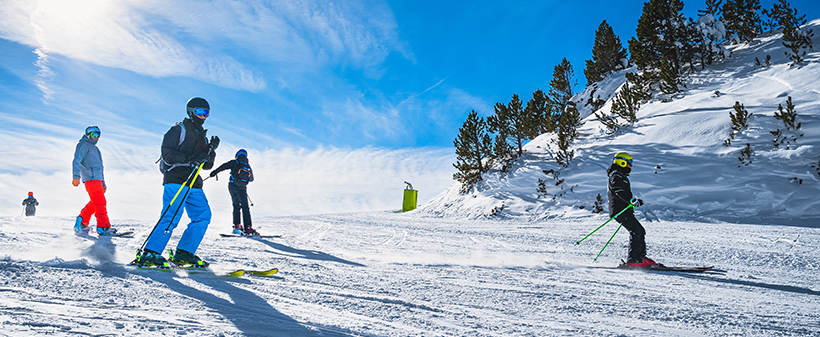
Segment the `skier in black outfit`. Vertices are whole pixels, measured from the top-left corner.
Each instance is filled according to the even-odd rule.
[[[253,173],[248,161],[246,149],[241,149],[236,152],[235,159],[224,163],[210,173],[210,177],[215,177],[220,172],[224,170],[230,170],[230,180],[228,184],[228,189],[231,196],[233,208],[233,233],[245,236],[259,236],[259,233],[252,228],[247,191],[247,184],[254,180]],[[240,224],[240,211],[244,222],[244,229]]]
[[[627,262],[627,266],[638,267],[650,267],[658,264],[656,262],[646,257],[645,229],[643,227],[635,217],[633,208],[643,205],[643,201],[640,199],[633,198],[628,177],[631,171],[633,159],[627,152],[619,152],[614,156],[613,163],[607,170],[608,178],[608,184],[607,188],[608,192],[609,210],[610,217],[613,217],[631,204],[632,206],[614,219],[630,232],[630,241],[629,256]]]
[[[28,198],[24,199],[22,203],[25,207],[25,215],[28,216],[35,216],[36,211],[36,207],[37,205],[38,207],[39,203],[34,197],[34,196],[33,192],[28,192]]]

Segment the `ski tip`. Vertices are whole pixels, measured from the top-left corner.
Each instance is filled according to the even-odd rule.
[[[225,275],[225,276],[232,277],[240,277],[244,275],[246,271],[242,270],[235,270],[237,271],[230,272]]]
[[[277,267],[272,269],[264,271],[250,271],[251,274],[257,276],[271,276],[277,273],[278,271]]]

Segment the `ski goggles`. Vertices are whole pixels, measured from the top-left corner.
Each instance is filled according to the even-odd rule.
[[[633,161],[632,159],[628,159],[623,157],[618,156],[620,157],[615,157],[616,160],[622,160],[626,162],[628,167],[632,168]]]
[[[99,131],[91,131],[93,132],[89,132],[87,135],[92,138],[99,138],[101,134]]]
[[[193,114],[199,117],[208,117],[209,115],[209,109],[203,108],[194,108],[190,110]]]

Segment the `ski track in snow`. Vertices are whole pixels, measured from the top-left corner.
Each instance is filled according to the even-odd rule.
[[[206,273],[167,272],[125,268],[153,224],[139,221],[114,221],[115,226],[136,231],[133,238],[78,237],[71,232],[71,218],[38,218],[0,217],[0,336],[60,335],[201,336],[642,336],[804,336],[820,334],[819,288],[820,274],[815,252],[820,240],[817,228],[781,226],[663,222],[646,223],[649,255],[667,265],[714,265],[720,272],[693,274],[588,268],[592,266],[615,266],[626,253],[628,235],[621,231],[594,265],[591,260],[616,228],[609,225],[576,247],[573,243],[605,221],[604,217],[555,219],[529,223],[507,220],[451,220],[425,217],[412,213],[373,212],[256,219],[256,228],[266,234],[283,234],[279,239],[220,238],[217,234],[230,229],[211,227],[197,254],[212,262],[214,270],[280,268],[274,277],[225,278]],[[172,248],[180,234],[178,229],[168,246]]]

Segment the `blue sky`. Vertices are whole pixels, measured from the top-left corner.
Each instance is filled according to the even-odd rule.
[[[331,3],[323,1],[173,1],[5,1],[0,32],[3,59],[0,80],[6,97],[0,105],[0,112],[13,115],[26,114],[28,109],[58,111],[58,116],[35,112],[45,121],[64,118],[67,125],[80,127],[106,115],[117,129],[120,123],[155,132],[184,116],[182,105],[191,96],[203,96],[213,104],[213,116],[208,125],[214,130],[259,142],[258,147],[292,146],[314,148],[319,146],[404,148],[409,147],[450,147],[462,120],[472,108],[488,116],[495,102],[507,102],[514,92],[526,98],[537,88],[547,89],[554,66],[567,56],[574,68],[579,90],[585,82],[583,75],[584,60],[590,58],[594,31],[605,18],[625,43],[634,32],[643,2],[630,0],[614,7],[607,1],[568,2],[562,1],[344,1]],[[791,1],[792,5],[813,19],[820,14],[813,1]],[[689,2],[685,12],[693,17],[701,3]]]
[[[163,132],[185,117],[185,101],[197,95],[208,99],[213,111],[205,126],[224,141],[218,160],[229,159],[239,146],[258,152],[273,151],[274,157],[295,160],[291,153],[301,153],[318,163],[334,163],[337,177],[354,176],[367,167],[368,153],[381,158],[373,163],[403,162],[409,154],[420,156],[414,160],[425,164],[428,198],[450,184],[455,158],[452,142],[470,109],[489,116],[495,102],[508,102],[514,92],[526,100],[536,88],[547,89],[554,66],[566,56],[574,67],[578,90],[582,89],[584,60],[590,58],[595,29],[605,18],[624,44],[633,35],[642,7],[642,1],[624,1],[613,7],[610,1],[333,1],[293,0],[289,1],[41,0],[3,0],[0,4],[0,122],[4,128],[0,158],[7,163],[0,173],[17,174],[30,170],[62,175],[68,166],[62,161],[86,126],[94,123],[103,129],[106,162],[119,169],[153,170]],[[393,166],[372,166],[372,175],[390,176],[401,189],[410,172]],[[817,1],[789,1],[809,19],[820,17]],[[693,17],[701,4],[688,3],[685,13]],[[763,1],[766,8],[774,1]]]

